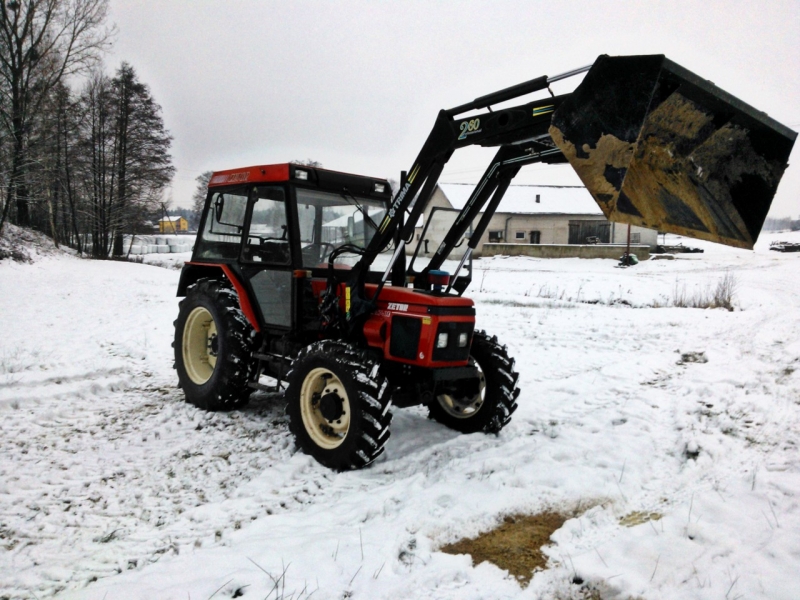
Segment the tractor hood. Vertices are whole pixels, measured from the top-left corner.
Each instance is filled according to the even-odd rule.
[[[553,114],[550,134],[609,220],[751,249],[756,241],[781,178],[797,134],[764,114],[660,55],[616,57],[600,56],[579,86]]]

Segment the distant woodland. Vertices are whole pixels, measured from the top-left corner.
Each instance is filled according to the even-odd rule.
[[[172,139],[163,122],[161,109],[145,83],[140,80],[133,66],[124,62],[109,75],[102,60],[112,43],[116,31],[107,24],[108,0],[0,0],[0,231],[6,221],[43,231],[60,244],[66,244],[99,259],[123,253],[123,235],[153,231],[149,224],[159,218],[164,206],[164,193],[174,174],[170,151]]]

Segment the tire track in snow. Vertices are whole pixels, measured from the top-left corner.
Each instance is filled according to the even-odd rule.
[[[292,477],[284,478],[282,494],[266,498],[237,498],[241,486],[276,464],[286,464],[293,451],[280,402],[257,400],[247,410],[218,414],[204,413],[185,404],[178,390],[156,385],[95,398],[96,404],[69,408],[55,395],[6,414],[0,448],[4,458],[0,472],[0,538],[5,551],[0,559],[0,594],[16,595],[32,581],[37,594],[53,594],[66,585],[81,583],[158,560],[166,552],[177,552],[182,545],[212,543],[244,522],[307,500],[319,490],[304,479],[291,483]]]

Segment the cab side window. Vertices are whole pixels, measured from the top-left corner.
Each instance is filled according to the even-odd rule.
[[[222,259],[237,259],[246,212],[248,198],[245,189],[231,192],[213,193],[203,229],[197,242],[197,256],[201,258]]]
[[[276,187],[260,187],[253,190],[253,204],[251,220],[247,238],[243,250],[243,258],[248,261],[281,265],[289,265],[291,259],[288,231],[284,189]]]

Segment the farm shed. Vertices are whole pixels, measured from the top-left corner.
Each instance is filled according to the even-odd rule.
[[[159,220],[159,233],[166,234],[184,232],[188,231],[188,222],[184,217],[178,216],[169,216]]]
[[[511,185],[505,195],[475,251],[475,256],[481,256],[486,243],[545,245],[625,244],[627,240],[627,226],[610,222],[605,218],[594,200],[584,187]],[[466,203],[474,188],[473,184],[438,184],[426,210],[421,225],[427,222],[430,212],[436,208],[450,208],[461,209]],[[634,226],[631,229],[631,244],[646,245],[653,249],[657,243],[657,231]],[[433,253],[441,240],[430,239],[428,245],[428,250]],[[420,240],[423,227],[419,225],[416,229],[415,239]]]

